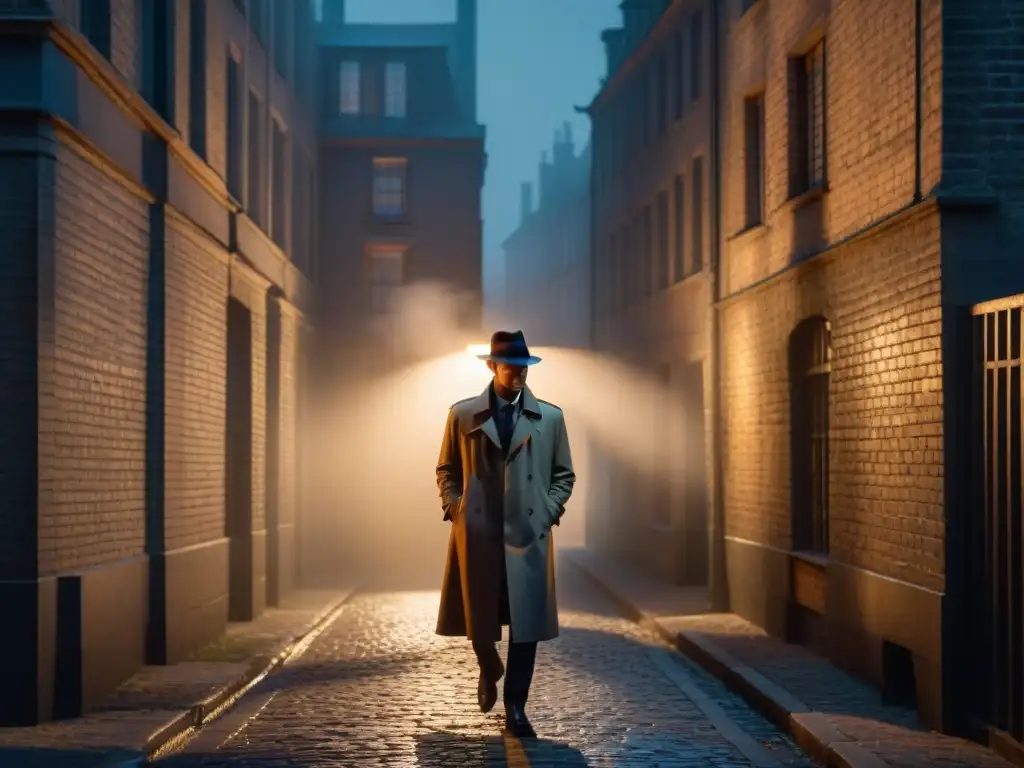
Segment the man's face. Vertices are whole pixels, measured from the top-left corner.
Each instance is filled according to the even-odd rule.
[[[528,369],[526,366],[513,365],[505,363],[497,363],[493,361],[489,361],[488,365],[493,373],[498,384],[507,389],[518,392],[525,388]]]

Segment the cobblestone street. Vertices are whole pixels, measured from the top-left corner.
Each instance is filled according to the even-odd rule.
[[[180,752],[159,762],[167,768],[232,765],[381,766],[596,766],[668,768],[672,766],[808,766],[813,765],[789,740],[716,681],[675,654],[645,630],[616,615],[611,605],[570,565],[559,568],[562,632],[560,639],[541,645],[528,711],[540,737],[534,742],[501,738],[501,703],[487,716],[475,706],[476,663],[467,641],[433,635],[438,599],[437,593],[362,594],[355,597],[339,618],[295,660],[248,693],[229,714],[211,724]]]

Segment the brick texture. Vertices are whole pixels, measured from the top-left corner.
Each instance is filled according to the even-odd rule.
[[[146,293],[148,238],[148,208],[146,202],[104,175],[67,148],[61,147],[57,163],[54,286],[54,343],[51,360],[44,360],[40,374],[39,455],[39,569],[42,574],[71,571],[142,554],[144,536]]]
[[[724,495],[728,534],[786,549],[790,548],[790,408],[788,343],[795,326],[806,317],[823,316],[831,322],[833,363],[830,384],[830,555],[844,562],[933,589],[943,589],[943,560],[940,233],[939,214],[933,206],[888,226],[881,223],[913,202],[917,164],[915,109],[915,6],[874,0],[759,4],[736,22],[728,49],[728,77],[725,98],[725,233],[742,231],[745,223],[744,95],[761,90],[765,95],[765,225],[728,240],[723,261],[723,291],[729,296],[767,278],[768,283],[727,301],[722,313]],[[790,200],[791,95],[790,56],[806,50],[823,33],[827,45],[827,190],[816,199]],[[941,163],[939,136],[940,15],[926,2],[922,72],[922,192],[935,185]],[[802,265],[799,258],[824,250],[828,253]],[[843,242],[874,227],[874,234]]]
[[[278,416],[278,522],[285,525],[295,523],[296,511],[295,507],[297,490],[296,433],[297,410],[299,319],[293,312],[284,311],[282,315],[280,330],[280,373]]]
[[[165,422],[165,544],[168,551],[216,539],[224,535],[226,382],[228,269],[227,254],[203,235],[182,224],[169,224],[167,231],[165,375],[166,399]]]

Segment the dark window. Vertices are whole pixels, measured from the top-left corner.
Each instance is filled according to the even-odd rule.
[[[794,99],[791,112],[793,125],[791,164],[791,194],[799,194],[810,189],[824,185],[827,177],[826,152],[827,143],[826,124],[826,58],[825,41],[823,40],[804,56],[793,61]]]
[[[273,59],[278,73],[287,81],[292,82],[292,53],[290,42],[292,35],[292,16],[295,5],[295,0],[274,0],[274,15],[273,32],[274,42]]]
[[[206,0],[190,0],[189,11],[189,142],[192,149],[201,157],[206,158],[207,99],[206,54],[207,37]]]
[[[745,138],[745,169],[746,215],[745,225],[749,227],[761,224],[763,216],[764,182],[765,178],[764,169],[764,95],[760,94],[746,99],[744,106]]]
[[[797,326],[790,339],[789,357],[791,396],[792,545],[794,550],[827,553],[829,548],[829,382],[831,368],[830,325],[824,318],[816,317],[804,321]]]
[[[247,197],[246,210],[251,219],[262,228],[267,228],[263,212],[265,186],[264,181],[264,118],[262,102],[254,92],[250,91],[249,96],[248,123]]]
[[[687,266],[685,260],[685,227],[684,223],[685,215],[685,205],[686,193],[684,175],[675,175],[674,185],[674,278],[677,282],[687,276]]]
[[[657,198],[657,272],[656,277],[658,290],[667,288],[671,280],[671,264],[669,256],[669,197],[667,191],[660,191]]]
[[[287,204],[287,134],[285,128],[276,120],[272,120],[272,209],[271,234],[274,241],[278,246],[287,251],[288,247],[286,232]]]
[[[702,15],[698,11],[692,16],[690,24],[689,57],[690,92],[691,100],[696,101],[701,97],[703,76],[703,38]]]
[[[397,304],[405,278],[404,251],[396,249],[372,250],[370,254],[369,273],[371,288],[371,304],[374,314],[388,314],[394,312],[397,308]]]
[[[172,113],[174,88],[173,82],[175,41],[174,23],[175,17],[173,0],[138,0],[135,4],[136,20],[140,43],[136,48],[138,71],[138,84],[141,95],[159,115],[169,122],[174,122]]]
[[[405,118],[407,113],[407,68],[405,62],[387,62],[385,69],[385,116],[393,118]]]
[[[686,86],[684,60],[685,54],[684,37],[681,31],[675,35],[672,58],[673,64],[672,86],[673,96],[673,109],[674,117],[677,121],[683,117],[685,102],[685,90]]]
[[[667,128],[668,118],[669,81],[668,72],[668,62],[666,56],[662,55],[658,60],[656,72],[656,82],[657,128],[659,134],[664,133]]]
[[[268,14],[268,0],[250,0],[249,18],[251,27],[255,36],[259,42],[265,46],[269,42],[267,38]]]
[[[647,205],[643,208],[642,233],[642,261],[640,273],[641,287],[640,295],[646,297],[652,293],[652,281],[653,263],[655,255],[654,251],[652,211],[651,206]]]
[[[704,194],[703,157],[693,158],[691,174],[692,191],[691,196],[691,220],[690,224],[691,242],[691,274],[701,271],[703,264],[703,234]]]
[[[373,158],[373,212],[375,216],[389,218],[404,217],[407,213],[407,160],[403,158]]]
[[[227,183],[229,192],[238,203],[243,200],[243,173],[242,169],[243,147],[243,89],[241,64],[229,54],[227,58],[227,126],[226,140],[227,168]]]
[[[356,115],[360,113],[361,105],[361,67],[359,61],[342,61],[340,67],[340,113],[347,115]]]
[[[109,60],[111,56],[111,9],[110,0],[80,0],[80,16],[81,30],[83,34],[100,54]]]

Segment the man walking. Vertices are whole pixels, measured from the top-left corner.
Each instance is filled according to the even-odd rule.
[[[491,384],[478,396],[455,403],[450,409],[436,471],[444,519],[453,522],[436,633],[470,638],[479,663],[478,700],[482,712],[490,712],[497,700],[497,681],[505,674],[504,697],[507,734],[522,738],[536,735],[524,711],[534,670],[537,642],[556,638],[559,630],[555,590],[554,553],[551,530],[559,522],[576,480],[562,411],[556,406],[536,399],[526,384],[528,367],[541,361],[530,353],[522,332],[497,332],[492,336],[489,355],[481,355],[494,375]],[[506,670],[495,647],[504,625],[510,627]]]

